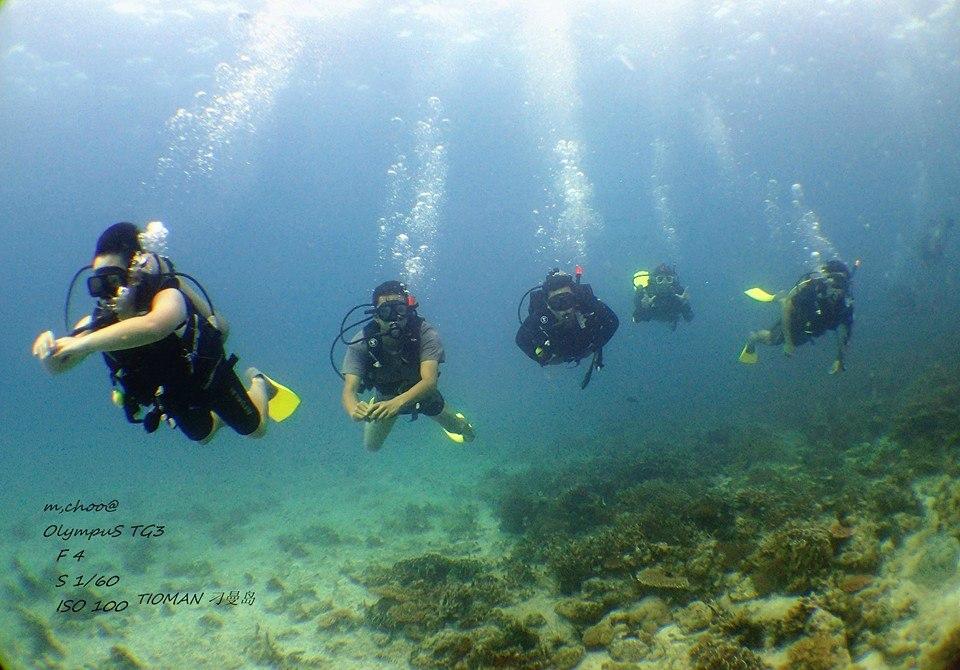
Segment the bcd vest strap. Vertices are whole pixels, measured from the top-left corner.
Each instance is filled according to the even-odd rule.
[[[111,382],[122,391],[122,407],[128,422],[143,424],[148,433],[155,431],[164,412],[164,398],[170,390],[166,385],[178,389],[192,388],[207,392],[214,382],[222,365],[233,368],[239,358],[234,354],[226,358],[220,331],[211,323],[200,315],[186,296],[188,313],[183,334],[172,333],[158,342],[131,350],[116,352],[104,352],[104,358],[110,371]],[[152,407],[141,419],[138,415],[143,407]]]
[[[361,379],[360,391],[386,386],[397,386],[402,392],[420,380],[420,351],[421,347],[420,336],[422,318],[414,314],[409,319],[401,334],[397,353],[388,352],[383,345],[384,334],[380,332],[378,324],[372,321],[363,328],[364,342],[368,359],[368,364]]]

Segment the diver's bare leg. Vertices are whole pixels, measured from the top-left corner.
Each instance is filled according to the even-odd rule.
[[[272,389],[267,381],[261,376],[254,376],[251,381],[247,390],[247,394],[257,409],[260,417],[260,419],[257,429],[248,437],[258,438],[263,437],[266,431],[268,415],[268,405],[269,399]]]
[[[761,330],[759,331],[755,331],[750,334],[748,338],[748,343],[752,345],[758,343],[766,345],[773,345],[773,333],[769,330]]]
[[[269,411],[268,403],[270,399],[276,392],[260,371],[253,367],[246,369],[245,375],[249,381],[249,385],[247,389],[247,395],[258,411],[260,419],[257,429],[248,436],[258,438],[265,436],[268,421]]]
[[[365,422],[363,439],[366,450],[374,452],[378,451],[382,446],[389,434],[395,422],[397,417],[396,416],[385,419],[376,420]]]

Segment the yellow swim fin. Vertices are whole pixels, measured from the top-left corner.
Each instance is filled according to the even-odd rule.
[[[758,362],[758,356],[753,345],[748,342],[743,348],[739,356],[739,362],[746,364],[754,364]]]
[[[268,413],[270,418],[277,422],[283,421],[291,416],[297,409],[301,401],[297,394],[290,389],[280,384],[264,374],[260,373],[267,382],[272,386],[275,391],[273,396],[268,402]]]
[[[776,299],[776,294],[771,294],[759,287],[753,287],[743,292],[749,297],[760,302],[770,302]]]
[[[459,444],[473,440],[475,436],[473,427],[466,419],[464,415],[458,412],[454,415],[459,419],[460,419],[466,428],[462,433],[455,433],[442,428],[443,431],[448,438],[454,442]]]

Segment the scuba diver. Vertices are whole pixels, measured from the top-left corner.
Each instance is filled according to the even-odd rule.
[[[918,240],[918,253],[921,264],[927,268],[937,267],[945,258],[951,231],[955,224],[954,218],[944,217],[939,219],[932,220],[921,230]]]
[[[590,285],[581,283],[582,268],[576,265],[574,277],[555,268],[548,273],[542,283],[528,290],[521,298],[518,308],[518,319],[520,326],[515,339],[517,346],[530,358],[542,366],[578,362],[592,353],[593,358],[581,384],[581,390],[589,384],[594,370],[603,368],[602,347],[609,341],[619,326],[619,321],[614,312],[594,295]],[[520,317],[521,306],[528,295],[530,296],[526,320]]]
[[[796,347],[813,340],[829,330],[835,330],[837,334],[837,355],[830,373],[835,374],[844,370],[844,356],[846,347],[851,337],[854,309],[851,287],[853,273],[845,263],[839,260],[831,260],[821,265],[820,270],[803,275],[785,296],[773,295],[757,287],[744,291],[749,297],[762,302],[771,302],[779,298],[781,305],[781,317],[768,329],[751,333],[739,356],[740,363],[754,364],[759,359],[754,348],[757,343],[774,346],[782,345],[785,355],[792,356]],[[854,271],[861,265],[859,260],[854,263]]]
[[[238,357],[225,355],[224,345],[229,328],[224,318],[215,311],[205,291],[191,276],[177,272],[169,258],[144,250],[141,231],[134,224],[124,222],[112,225],[99,236],[92,264],[76,272],[68,292],[64,319],[69,335],[56,339],[51,331],[43,332],[33,343],[33,353],[49,373],[58,374],[73,368],[90,354],[101,351],[111,375],[114,402],[123,408],[129,422],[142,424],[147,433],[155,432],[162,420],[180,429],[189,439],[207,444],[224,422],[239,434],[260,437],[265,433],[267,416],[279,422],[293,414],[300,400],[294,393],[252,367],[246,371],[250,386],[246,390],[233,369]],[[86,269],[94,272],[86,281],[90,296],[97,299],[97,307],[71,330],[68,323],[70,298],[77,279]],[[202,299],[183,279],[191,280],[203,295]]]
[[[633,283],[635,288],[633,322],[638,323],[642,321],[660,321],[670,325],[671,330],[676,330],[678,322],[681,316],[687,323],[694,318],[687,291],[681,286],[675,269],[665,264],[659,264],[653,272],[638,270],[633,277]]]
[[[343,317],[339,334],[331,345],[330,359],[335,371],[343,379],[342,404],[345,411],[354,421],[365,421],[363,440],[366,450],[376,451],[381,448],[399,415],[410,415],[413,421],[422,413],[438,423],[448,438],[458,443],[471,442],[476,438],[474,428],[461,413],[447,406],[437,387],[440,363],[444,361],[443,347],[437,330],[417,313],[418,303],[401,282],[393,280],[381,283],[373,290],[371,302],[355,306]],[[341,371],[337,369],[333,356],[338,341],[347,344]],[[366,317],[350,325],[344,325],[352,313],[364,307]],[[362,329],[350,342],[344,339],[345,332],[362,324]],[[371,389],[376,393],[369,401],[360,400],[358,394]]]

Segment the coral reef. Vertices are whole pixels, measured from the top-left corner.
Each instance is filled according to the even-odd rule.
[[[568,598],[560,601],[555,605],[555,609],[556,613],[575,624],[591,624],[597,621],[604,615],[609,607],[602,602],[578,598]]]
[[[681,630],[686,633],[692,633],[707,629],[714,619],[715,613],[706,603],[698,600],[679,610],[675,614],[675,618]]]
[[[612,624],[625,624],[631,631],[651,633],[670,620],[669,607],[663,600],[655,596],[649,596],[627,608],[610,613],[610,620]]]
[[[770,670],[771,666],[764,663],[761,658],[749,649],[717,638],[709,634],[704,634],[690,650],[689,655],[693,670]]]
[[[801,636],[805,631],[810,618],[817,606],[810,598],[802,598],[788,610],[783,617],[774,621],[771,630],[771,640],[773,644],[778,645],[788,640],[792,640]]]
[[[921,670],[955,670],[960,667],[960,623],[954,627],[946,631],[933,648],[926,652],[922,658],[920,666]]]
[[[791,522],[781,529],[767,535],[749,561],[753,569],[754,582],[762,593],[780,589],[793,593],[810,592],[825,577],[831,565],[834,551],[829,530],[822,525],[799,522]]]
[[[660,591],[686,591],[690,589],[690,584],[689,580],[681,575],[673,574],[660,566],[646,568],[637,572],[634,576],[637,583],[641,589]]]
[[[883,605],[878,576],[886,556],[916,529],[924,510],[912,486],[917,469],[897,455],[897,444],[876,436],[872,418],[838,439],[830,437],[826,420],[815,445],[811,439],[782,440],[766,432],[722,428],[699,435],[699,446],[711,453],[712,462],[682,440],[671,444],[661,463],[652,463],[653,443],[634,448],[632,460],[625,445],[568,468],[509,476],[497,473],[498,485],[485,493],[502,528],[518,536],[511,560],[527,569],[542,564],[564,598],[557,602],[554,611],[579,628],[585,647],[610,651],[612,645],[633,649],[615,661],[634,662],[641,645],[618,642],[629,638],[616,619],[620,611],[647,594],[660,594],[675,611],[675,620],[687,634],[709,629],[713,643],[704,642],[699,653],[704,659],[719,648],[734,657],[740,649],[756,652],[771,644],[795,644],[813,638],[795,649],[797,660],[821,649],[834,632],[818,637],[810,621],[814,612],[832,613],[853,645],[861,636],[875,635],[897,615]],[[756,619],[746,608],[730,607],[730,603],[778,593],[811,595],[777,616]],[[954,491],[945,484],[938,495],[944,529],[953,527]],[[725,452],[742,446],[753,456],[745,459]],[[713,597],[727,602],[725,606],[708,605]],[[784,445],[770,453],[769,443],[775,440]],[[682,607],[696,598],[704,600],[697,606]]]
[[[267,590],[278,593],[278,597],[266,605],[265,610],[269,612],[285,614],[295,621],[307,621],[313,619],[324,610],[324,605],[319,602],[318,595],[313,587],[305,585],[294,588],[289,587],[273,577],[268,584]]]
[[[334,630],[342,632],[356,628],[363,623],[363,616],[353,610],[347,608],[335,606],[333,602],[328,600],[322,606],[327,610],[318,617],[317,621],[319,630]]]
[[[300,650],[289,651],[280,646],[275,637],[271,635],[269,631],[258,624],[254,634],[244,649],[244,653],[253,664],[267,666],[281,670],[294,670],[306,668],[324,668],[329,666],[329,662],[325,658],[307,656],[304,651]]]
[[[584,648],[557,637],[544,638],[526,622],[498,611],[492,618],[491,625],[482,626],[467,632],[443,630],[425,639],[411,655],[410,662],[414,667],[431,669],[506,668],[521,670],[534,670],[575,667],[585,653]]]
[[[784,670],[844,670],[850,666],[850,657],[842,639],[825,633],[819,633],[802,639],[793,644],[788,651],[788,660]]]
[[[644,660],[650,652],[650,646],[645,642],[637,638],[621,638],[613,641],[609,647],[608,652],[613,660],[623,662],[638,662]]]
[[[475,505],[467,505],[460,508],[452,515],[447,517],[443,525],[445,532],[451,541],[455,542],[459,541],[474,540],[479,536],[481,528],[478,518],[479,510]]]
[[[607,647],[613,640],[615,635],[615,628],[609,620],[605,620],[589,627],[583,632],[582,639],[584,646],[590,649]]]
[[[651,542],[665,542],[690,546],[706,535],[726,539],[733,534],[735,517],[733,507],[722,491],[712,488],[704,481],[691,478],[680,487],[674,482],[669,482],[659,479],[646,481],[621,491],[616,498],[617,509],[633,514]]]
[[[367,571],[360,579],[379,599],[366,610],[365,619],[369,625],[387,631],[400,633],[413,640],[420,640],[438,631],[447,625],[469,628],[479,626],[487,620],[494,608],[509,604],[513,597],[505,581],[481,561],[468,559],[454,559],[435,554],[426,554],[418,557],[401,561],[388,568],[374,568]]]
[[[679,544],[651,541],[646,534],[648,529],[660,530],[644,515],[630,512],[620,512],[608,526],[599,526],[593,532],[577,536],[555,535],[547,537],[527,537],[519,543],[515,555],[526,560],[543,560],[562,593],[573,594],[586,579],[597,577],[632,580],[636,592],[663,590],[673,592],[673,596],[682,599],[687,597],[683,592],[696,588],[708,593],[716,586],[722,573],[722,556],[714,542],[696,542],[697,538],[705,537],[702,532],[690,528],[674,538]],[[671,514],[677,518],[686,512],[681,508]]]
[[[933,500],[932,509],[936,514],[939,528],[956,538],[960,539],[960,482],[950,477],[942,477],[933,492]]]
[[[884,562],[909,546],[908,537],[925,525],[932,510],[940,540],[924,543],[919,555],[897,573],[930,586],[956,576],[956,558],[960,553],[960,468],[946,458],[960,437],[960,370],[930,372],[923,384],[908,389],[902,410],[893,415],[891,438],[880,435],[888,423],[877,398],[838,405],[822,403],[799,419],[801,433],[777,435],[763,428],[722,425],[710,430],[666,430],[639,443],[628,435],[606,436],[591,457],[552,469],[536,468],[520,474],[491,473],[482,493],[504,531],[517,537],[510,559],[518,580],[533,580],[545,569],[561,598],[554,603],[555,612],[576,628],[583,646],[609,654],[605,667],[627,667],[647,658],[650,636],[671,619],[683,635],[706,632],[690,650],[690,661],[696,668],[767,668],[759,653],[777,647],[788,668],[820,670],[850,666],[850,648],[864,654],[888,627],[914,611],[893,603]],[[661,597],[669,616],[638,621],[625,615],[637,601],[651,593]],[[918,475],[939,471],[949,476],[923,490]]]

